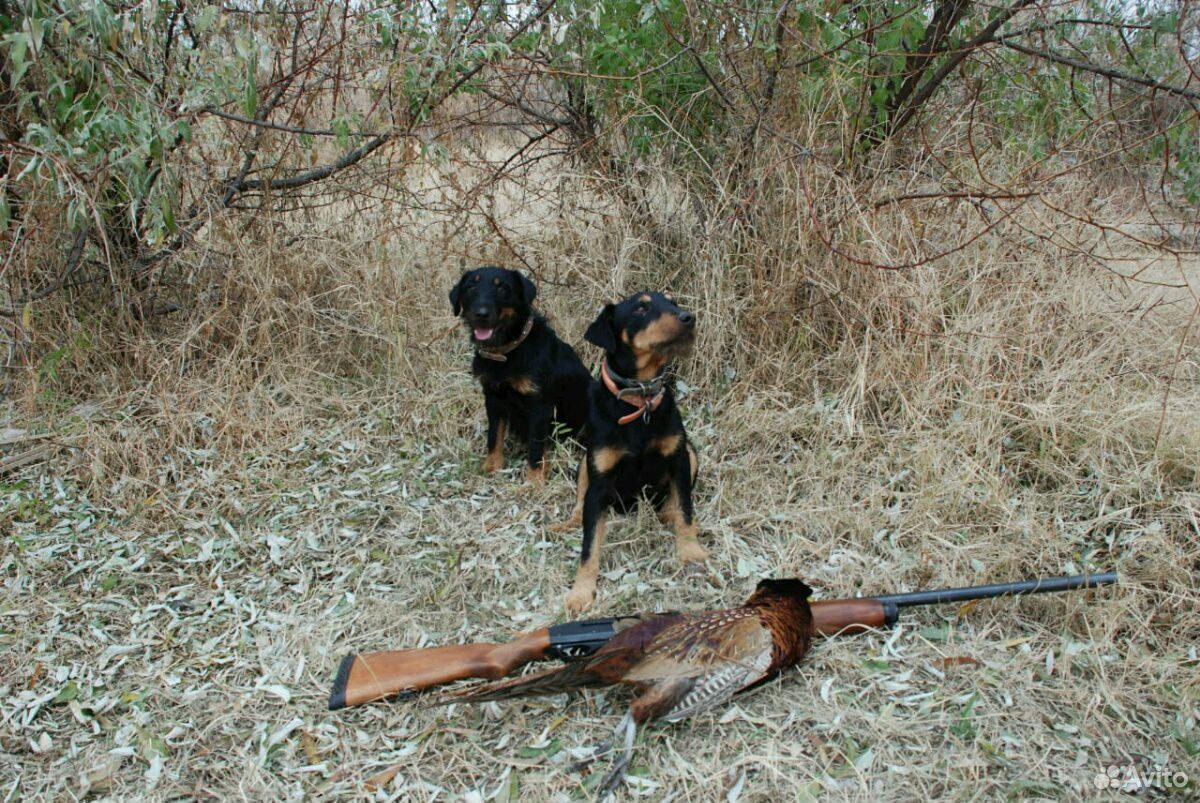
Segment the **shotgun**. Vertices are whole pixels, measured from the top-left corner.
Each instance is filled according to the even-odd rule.
[[[419,691],[450,682],[470,678],[498,679],[533,661],[553,659],[572,660],[591,655],[619,631],[658,614],[593,619],[560,624],[522,634],[513,641],[502,644],[471,644],[347,655],[338,668],[329,701],[330,711]],[[903,608],[1036,593],[1059,592],[1098,587],[1118,582],[1116,572],[1048,578],[980,586],[811,602],[814,634],[829,636],[859,633],[869,629],[890,627],[896,623]]]

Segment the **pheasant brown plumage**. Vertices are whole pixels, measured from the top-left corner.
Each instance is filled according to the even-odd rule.
[[[625,732],[625,752],[601,785],[601,799],[617,784],[627,767],[637,726],[652,720],[674,722],[717,707],[738,692],[756,686],[800,661],[811,646],[812,616],[808,601],[812,589],[797,579],[763,580],[745,603],[735,608],[657,615],[618,633],[590,657],[571,664],[514,679],[483,684],[445,699],[441,703],[477,702],[572,692],[585,688],[629,684],[639,691],[613,737]]]

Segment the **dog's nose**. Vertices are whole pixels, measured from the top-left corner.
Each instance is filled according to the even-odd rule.
[[[692,312],[682,311],[678,313],[678,320],[683,324],[687,326],[692,326],[695,322],[695,316]]]
[[[492,311],[490,306],[486,305],[478,305],[473,308],[473,314],[478,318],[486,318],[490,317]]]

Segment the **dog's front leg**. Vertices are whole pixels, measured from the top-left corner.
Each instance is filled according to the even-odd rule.
[[[531,404],[529,413],[528,452],[527,456],[528,466],[527,480],[534,484],[540,484],[544,482],[546,474],[545,451],[545,444],[548,437],[552,418],[553,408],[539,399],[535,399]]]
[[[587,452],[585,460],[586,476],[586,488],[584,492],[582,510],[583,536],[579,565],[573,587],[566,597],[564,605],[568,613],[576,614],[590,607],[594,599],[600,559],[600,554],[605,535],[607,519],[607,504],[612,484],[612,476],[627,453],[617,448],[604,447]]]
[[[584,503],[588,484],[588,459],[586,454],[579,464],[576,486],[576,501],[569,518],[565,521],[549,526],[551,532],[568,532],[581,526]]]
[[[676,451],[672,458],[670,466],[671,484],[666,512],[672,522],[675,534],[677,551],[680,561],[685,565],[704,562],[708,557],[708,553],[698,542],[698,528],[695,523],[692,499],[693,480],[695,476],[695,457],[686,445]]]
[[[488,426],[487,437],[487,454],[482,466],[483,471],[489,474],[504,468],[504,440],[506,432],[506,421],[502,414],[500,403],[490,394],[485,393],[485,405]]]
[[[583,512],[583,535],[579,564],[574,583],[564,602],[565,611],[569,614],[577,614],[591,607],[594,600],[601,552],[606,532],[607,514],[604,504],[609,482],[608,476],[599,475],[590,478],[584,497]]]

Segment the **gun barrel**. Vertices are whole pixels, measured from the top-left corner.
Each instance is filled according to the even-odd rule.
[[[1093,588],[1118,582],[1118,573],[1106,573],[1045,578],[1009,583],[1002,583],[971,587],[943,589],[877,596],[872,598],[879,601],[887,608],[891,606],[902,607],[939,604],[1005,596],[1068,591],[1083,588]]]

